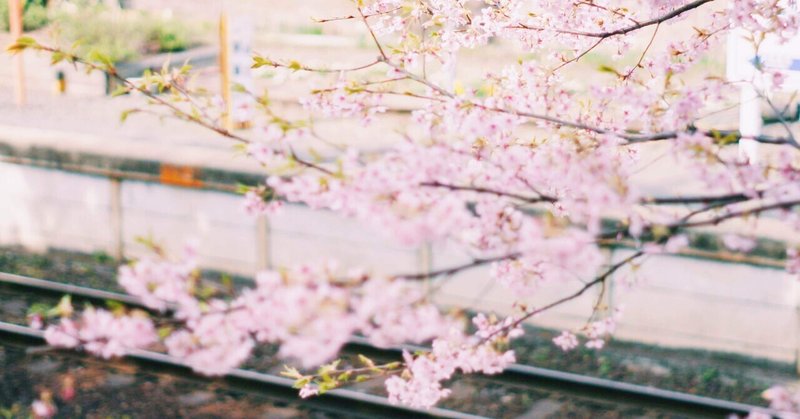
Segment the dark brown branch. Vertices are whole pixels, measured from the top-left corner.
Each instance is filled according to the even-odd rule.
[[[600,45],[604,39],[598,39],[595,43],[585,50],[576,56],[569,60],[565,61],[554,69],[552,71],[554,72],[558,70],[571,63],[576,62]]]
[[[742,217],[761,214],[768,211],[782,209],[788,209],[800,205],[800,200],[790,200],[792,201],[779,202],[731,212],[723,214],[703,220],[693,221],[689,221],[689,215],[678,221],[665,225],[659,226],[673,232],[681,229],[705,226],[715,226],[727,220]],[[627,231],[627,227],[623,227],[599,234],[596,239],[601,240],[614,239],[621,235],[625,235]],[[692,215],[712,209],[722,207],[731,203],[712,203],[710,207],[691,214]],[[644,232],[652,232],[654,227],[647,227]]]
[[[254,60],[253,68],[265,67],[282,68],[286,68],[295,71],[302,71],[320,73],[332,73],[353,72],[370,68],[382,62],[382,60],[375,60],[371,62],[353,67],[329,69],[323,68],[315,68],[302,65],[295,61],[293,61],[288,64],[278,62],[267,59],[257,55]]]
[[[689,132],[699,132],[706,136],[714,139],[732,136],[735,141],[742,139],[751,139],[760,143],[773,144],[789,144],[800,149],[798,145],[787,138],[762,135],[756,136],[743,136],[737,131],[717,130],[699,131],[690,127],[685,131],[671,131],[649,134],[636,134],[619,132],[578,122],[554,117],[547,115],[490,106],[460,98],[465,106],[470,106],[493,112],[505,113],[547,122],[559,126],[573,128],[604,135],[611,135],[624,140],[629,144],[633,144],[676,139],[679,135]],[[399,72],[409,79],[428,87],[443,96],[452,99],[457,99],[456,95],[427,80],[412,73],[388,60],[384,60],[386,64]]]
[[[649,41],[646,47],[639,58],[636,64],[629,71],[629,72],[622,78],[626,80],[632,76],[636,69],[641,67],[641,64],[653,44],[661,24],[657,24]]]
[[[665,205],[695,204],[702,203],[710,203],[723,202],[727,204],[745,201],[754,198],[741,193],[735,193],[731,194],[721,195],[689,196],[657,197],[646,198],[642,200],[642,204]],[[758,191],[755,197],[760,197],[763,193],[763,191]]]
[[[68,53],[59,49],[38,44],[29,47],[31,48],[50,53],[58,53],[68,57],[70,62],[83,64],[92,70],[101,71],[125,86],[130,91],[136,91],[144,95],[158,105],[163,106],[171,110],[175,116],[181,119],[198,124],[202,127],[217,133],[229,139],[242,143],[249,144],[250,140],[234,133],[223,127],[218,126],[188,113],[174,104],[160,97],[145,86],[139,86],[124,77],[120,76],[113,65],[99,65],[95,63],[76,55]],[[295,161],[302,166],[316,170],[329,175],[334,175],[331,171],[314,163],[301,158],[293,151],[288,155]]]
[[[421,186],[442,188],[454,191],[470,191],[506,197],[522,201],[526,203],[557,202],[557,198],[546,196],[532,197],[499,190],[475,186],[467,186],[447,184],[439,182],[426,182],[419,185]]]
[[[360,18],[360,16],[354,15],[350,15],[346,16],[342,16],[329,18],[312,18],[313,21],[317,23],[326,23],[335,21],[350,20]],[[363,15],[363,17],[368,18],[376,16],[392,13],[401,9],[403,7],[398,7],[386,11]]]
[[[622,35],[647,27],[660,24],[675,18],[686,12],[690,11],[715,0],[696,0],[672,11],[656,18],[640,23],[609,31],[601,32],[589,32],[555,29],[550,29],[538,28],[520,24],[511,28],[535,30],[541,31],[550,30],[564,34],[587,37],[604,39],[615,36]]]
[[[484,265],[520,257],[520,253],[515,252],[497,257],[478,259],[472,261],[464,264],[423,273],[404,274],[394,275],[392,279],[419,280],[423,280],[442,276],[453,275],[466,270]]]
[[[388,61],[388,57],[383,48],[372,28],[369,23],[360,6],[358,6],[357,9],[362,21],[367,29],[377,48],[383,60]]]
[[[793,201],[780,202],[749,209],[731,212],[706,220],[677,223],[669,227],[674,228],[688,228],[701,226],[716,225],[726,220],[736,218],[752,215],[756,215],[768,211],[780,209],[788,209],[795,206],[800,205],[800,200],[791,200]]]
[[[606,281],[611,275],[624,266],[638,258],[645,253],[641,251],[639,251],[615,264],[610,267],[602,274],[586,284],[575,292],[558,300],[536,309],[530,310],[522,316],[510,324],[501,328],[484,338],[480,343],[485,343],[497,335],[511,330],[517,327],[527,320],[536,315],[577,298],[593,287]]]

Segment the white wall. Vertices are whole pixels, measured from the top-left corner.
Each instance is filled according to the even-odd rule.
[[[241,214],[241,198],[231,194],[133,181],[122,181],[116,194],[110,179],[39,168],[0,163],[0,245],[21,245],[39,251],[51,247],[87,252],[102,250],[112,255],[121,239],[126,257],[141,255],[145,250],[134,238],[149,235],[175,252],[187,239],[194,238],[198,243],[203,267],[248,275],[267,264],[282,266],[334,257],[347,267],[358,266],[380,273],[417,272],[426,264],[422,251],[397,245],[355,221],[292,204],[265,223]],[[800,336],[797,307],[800,300],[800,283],[781,270],[670,256],[649,256],[634,273],[624,269],[615,275],[608,302],[625,308],[616,337],[662,345],[719,350],[794,362]],[[480,267],[434,287],[438,303],[451,306],[470,307],[509,313],[509,303],[517,298],[489,280],[488,269]],[[533,319],[536,325],[558,329],[576,329],[584,325],[599,292],[591,290],[579,298]],[[526,303],[537,307],[567,295],[581,287],[581,282],[544,284]],[[466,254],[451,246],[438,246],[429,251],[431,269],[453,266],[469,259]],[[609,258],[614,262],[631,254],[627,251],[615,251]],[[120,212],[116,219],[111,200],[118,195]]]

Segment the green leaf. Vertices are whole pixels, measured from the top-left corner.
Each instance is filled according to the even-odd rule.
[[[250,68],[259,68],[265,66],[275,66],[276,64],[272,61],[266,58],[259,56],[254,56],[253,59],[253,63]]]
[[[6,50],[12,54],[16,54],[21,52],[26,49],[38,46],[37,41],[30,37],[24,36],[17,39],[16,42],[8,46]]]
[[[165,339],[171,334],[173,330],[171,327],[167,326],[163,326],[158,329],[158,335],[161,340]]]
[[[294,60],[292,60],[287,67],[295,71],[298,71],[302,69],[303,67],[298,61]]]
[[[231,86],[231,91],[235,93],[248,93],[247,88],[246,90],[245,86],[240,83],[232,83]]]
[[[358,358],[361,363],[367,367],[372,368],[376,367],[373,361],[367,357],[359,353]]]
[[[113,62],[110,57],[103,53],[95,49],[90,51],[87,57],[88,60],[97,63],[99,63],[105,66],[105,68],[109,70],[113,68]]]
[[[396,369],[402,366],[402,363],[398,361],[394,361],[396,362],[392,362],[385,365],[385,369],[390,370]]]
[[[280,375],[290,378],[296,379],[300,379],[304,377],[303,376],[296,368],[287,366],[284,366],[284,369],[285,370],[281,371]]]
[[[232,293],[234,292],[234,286],[233,281],[230,275],[224,273],[221,277],[221,283],[224,288],[228,290]]]
[[[323,365],[319,368],[317,374],[320,375],[326,375],[332,372],[335,372],[337,368],[341,361],[341,360],[337,359],[329,364]]]
[[[253,187],[244,184],[238,183],[237,182],[236,189],[236,193],[239,194],[245,194],[250,191]]]
[[[125,306],[121,302],[113,300],[106,300],[105,303],[107,307],[108,307],[110,311],[117,313],[121,312],[125,310]]]
[[[190,66],[188,59],[187,59],[181,67],[180,66],[179,73],[184,74],[188,74],[191,70],[193,68],[191,64]]]
[[[130,92],[130,88],[126,86],[122,85],[119,85],[111,94],[112,97],[115,97],[127,94]]]
[[[332,382],[322,382],[324,383],[319,383],[318,386],[319,394],[324,394],[328,391],[336,388],[336,383]]]
[[[306,376],[298,379],[293,383],[293,388],[299,389],[303,387],[311,382],[311,377]]]
[[[601,65],[598,67],[598,71],[603,72],[615,74],[617,74],[618,76],[619,72],[617,70],[612,67],[608,65]]]
[[[47,317],[47,314],[54,308],[48,304],[42,303],[33,303],[28,309],[27,314],[29,315],[38,314],[44,316],[42,317]]]
[[[129,109],[121,112],[120,117],[120,123],[124,123],[127,119],[129,115],[140,111],[137,109]]]
[[[73,307],[71,301],[71,295],[64,295],[60,300],[57,306],[53,308],[56,314],[63,317],[66,316],[70,316],[73,312]]]
[[[51,58],[51,65],[53,65],[57,64],[62,61],[66,58],[66,56],[63,52],[59,51],[56,51],[52,53]]]
[[[216,290],[213,286],[207,285],[206,285],[202,287],[197,291],[196,295],[202,299],[208,299],[216,294]]]

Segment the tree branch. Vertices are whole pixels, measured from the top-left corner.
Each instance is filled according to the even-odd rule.
[[[572,300],[578,298],[591,288],[606,281],[611,275],[624,266],[643,255],[644,251],[639,251],[615,264],[610,267],[602,274],[586,284],[575,292],[571,294],[537,309],[530,310],[525,314],[507,326],[500,328],[483,339],[480,343],[484,343],[498,334],[511,330],[517,327],[527,320],[536,315]]]
[[[475,259],[470,262],[452,267],[432,271],[425,273],[402,274],[393,276],[392,279],[419,280],[423,280],[445,275],[453,275],[465,270],[496,262],[517,258],[521,256],[521,254],[517,252],[491,258]]]
[[[553,31],[564,34],[587,37],[604,39],[615,36],[622,35],[647,27],[660,24],[675,18],[686,12],[697,8],[707,3],[712,2],[716,0],[696,0],[672,11],[656,18],[643,22],[624,27],[614,30],[602,32],[588,32],[557,29],[548,29],[532,27],[522,24],[511,28],[543,31]]]

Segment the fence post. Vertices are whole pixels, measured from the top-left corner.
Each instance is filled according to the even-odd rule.
[[[8,0],[9,29],[12,39],[16,42],[22,36],[23,30],[23,4],[22,0]],[[15,72],[14,88],[15,92],[15,101],[17,106],[20,107],[24,105],[26,101],[26,89],[25,85],[23,57],[21,52],[13,57]]]
[[[122,260],[124,256],[123,216],[121,190],[121,179],[117,177],[110,177],[110,210],[111,214],[112,248],[113,257],[118,261]]]
[[[791,282],[794,292],[795,316],[795,365],[796,373],[800,376],[800,283],[795,280]]]
[[[256,218],[256,271],[272,268],[270,238],[271,234],[269,220],[267,215],[261,215]]]
[[[607,277],[598,293],[603,293],[598,296],[598,311],[602,311],[602,314],[598,312],[598,318],[604,318],[612,316],[615,307],[615,274],[613,274]],[[609,266],[611,266],[618,261],[614,260],[615,252],[614,248],[610,248],[602,251],[607,254],[607,259]]]
[[[417,263],[419,272],[424,274],[428,274],[432,271],[433,267],[433,250],[431,242],[426,242],[418,247],[417,252]],[[425,283],[426,290],[431,290],[431,279],[429,278]]]

